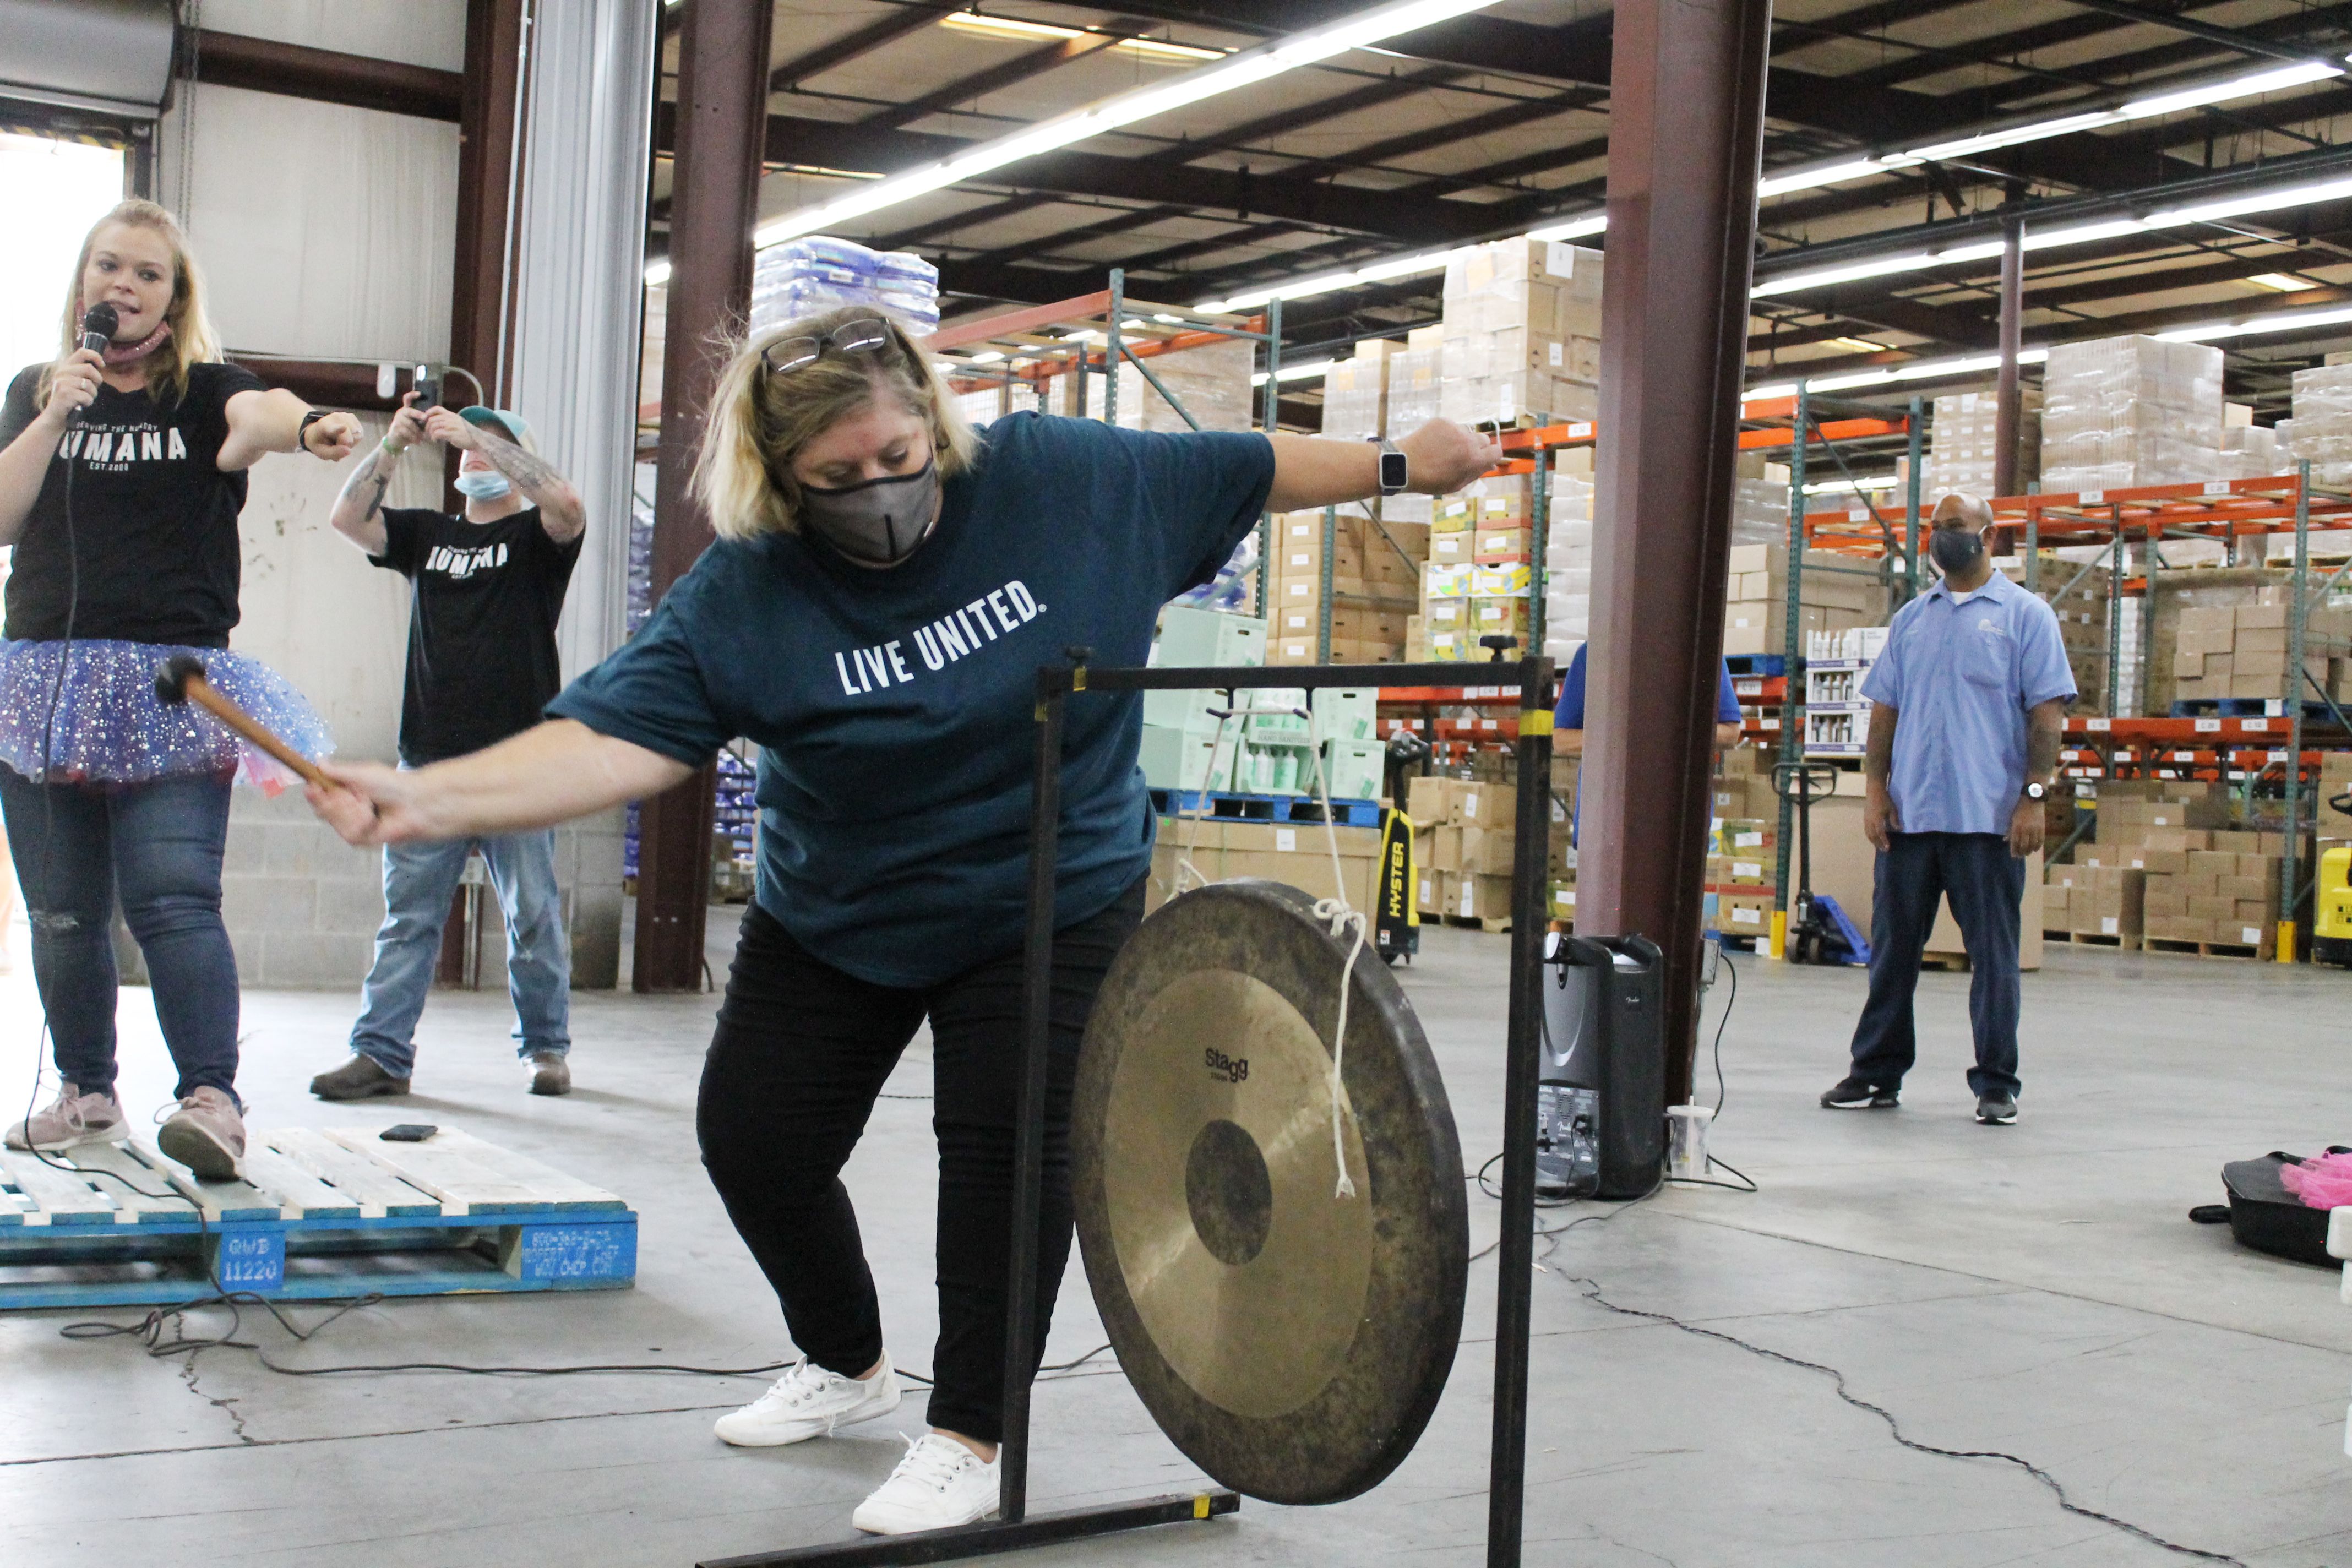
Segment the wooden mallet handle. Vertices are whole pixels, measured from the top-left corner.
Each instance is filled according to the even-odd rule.
[[[210,685],[203,662],[183,654],[168,660],[157,675],[158,699],[169,706],[190,700],[207,710],[236,733],[300,776],[307,783],[327,790],[337,787],[318,767]]]

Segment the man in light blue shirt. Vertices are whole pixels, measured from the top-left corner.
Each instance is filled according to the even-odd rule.
[[[2042,847],[2044,799],[2055,771],[2065,710],[2076,693],[2054,615],[2044,602],[1992,569],[1982,535],[1993,520],[1984,500],[1951,493],[1936,506],[1929,546],[1943,578],[1894,617],[1885,650],[1865,679],[1862,694],[1872,701],[1866,763],[1865,831],[1876,848],[1869,995],[1852,1042],[1853,1073],[1821,1098],[1824,1108],[1891,1109],[1916,1053],[1912,1004],[1920,963],[1940,902],[1948,894],[1971,962],[1970,1013],[1977,1064],[1968,1076],[1980,1124],[2007,1125],[2017,1118],[2020,916],[2026,858]]]

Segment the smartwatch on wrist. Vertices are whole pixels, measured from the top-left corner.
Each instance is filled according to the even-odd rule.
[[[312,426],[329,416],[330,411],[312,407],[305,413],[298,428],[298,447],[306,451],[310,450],[308,444],[308,434]]]
[[[1398,494],[1407,490],[1410,481],[1410,467],[1408,458],[1391,438],[1381,436],[1368,438],[1378,447],[1379,482],[1380,493],[1383,496]]]
[[[2021,794],[2024,799],[2037,801],[2044,800],[2048,794],[2048,786],[2039,782],[2029,782],[2023,787]]]

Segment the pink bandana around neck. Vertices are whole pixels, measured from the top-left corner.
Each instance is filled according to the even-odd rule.
[[[173,335],[169,321],[161,322],[148,337],[134,344],[110,343],[101,353],[104,364],[112,367],[120,367],[138,363]]]

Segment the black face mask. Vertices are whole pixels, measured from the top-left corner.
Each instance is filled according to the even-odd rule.
[[[802,487],[802,519],[808,530],[843,557],[865,566],[895,566],[908,558],[929,535],[940,503],[940,479],[934,458],[915,474],[886,477],[840,488]]]
[[[1938,527],[1932,531],[1930,542],[1930,553],[1936,563],[1948,574],[1965,572],[1972,566],[1984,552],[1984,545],[1980,533],[1968,529]]]

